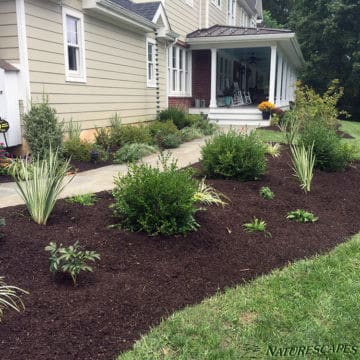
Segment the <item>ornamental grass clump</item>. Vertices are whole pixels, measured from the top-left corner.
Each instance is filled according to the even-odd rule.
[[[313,143],[307,150],[304,145],[296,146],[290,146],[291,151],[294,174],[298,179],[301,187],[305,193],[310,192],[311,188],[311,184],[313,177],[313,171],[315,163],[315,156],[313,153]]]
[[[20,195],[24,200],[31,217],[36,223],[45,225],[55,205],[57,198],[66,185],[72,180],[73,176],[65,177],[70,169],[69,160],[65,161],[60,160],[58,156],[58,151],[54,152],[50,149],[46,157],[42,161],[39,157],[31,163],[27,160],[20,163],[20,166],[15,169],[13,173]]]
[[[3,310],[6,308],[10,308],[18,312],[25,308],[24,304],[21,298],[21,294],[29,294],[28,292],[22,289],[15,286],[7,285],[4,280],[4,276],[0,276],[0,322],[3,315]]]
[[[199,203],[206,205],[220,205],[223,207],[227,204],[225,200],[229,200],[228,199],[225,195],[218,191],[213,187],[205,183],[205,178],[203,178],[198,184],[198,188],[195,194],[194,195],[194,200]]]
[[[112,206],[114,216],[119,220],[119,227],[133,231],[143,231],[151,235],[166,235],[183,234],[195,230],[200,226],[196,222],[194,216],[197,211],[194,196],[197,190],[197,182],[192,177],[192,171],[188,169],[177,170],[176,161],[170,160],[168,155],[161,155],[159,165],[161,168],[143,164],[138,165],[134,164],[130,165],[128,173],[124,176],[118,176],[115,180],[115,186],[113,193],[115,202]]]
[[[243,134],[232,130],[226,133],[220,133],[216,135],[211,139],[207,140],[201,151],[201,162],[204,168],[205,172],[209,177],[231,179],[235,179],[245,181],[258,179],[266,172],[266,155],[265,157],[266,148],[259,138],[253,133],[249,135]]]

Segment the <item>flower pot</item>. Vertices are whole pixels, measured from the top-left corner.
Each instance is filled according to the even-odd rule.
[[[232,103],[232,97],[230,96],[225,96],[224,99],[225,106],[230,107]]]
[[[270,118],[271,112],[269,111],[264,111],[263,110],[262,115],[263,120],[269,120]]]

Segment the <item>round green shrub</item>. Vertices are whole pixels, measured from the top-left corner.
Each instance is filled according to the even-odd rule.
[[[307,148],[314,144],[313,151],[315,155],[315,167],[321,170],[331,172],[344,170],[348,163],[349,156],[348,151],[341,143],[341,138],[337,135],[335,130],[321,123],[308,122],[300,134],[299,143],[302,144]]]
[[[208,140],[203,147],[201,151],[202,158],[201,162],[207,175],[211,177],[217,177],[229,179],[236,179],[244,181],[251,180],[255,180],[259,178],[265,173],[267,164],[265,155],[266,149],[263,143],[257,137],[254,133],[246,135],[232,131],[225,133],[221,133]]]
[[[119,177],[115,179],[115,187],[113,191],[115,202],[112,207],[115,216],[119,219],[121,227],[132,231],[143,231],[152,235],[161,234],[166,235],[183,234],[195,230],[198,226],[193,216],[197,210],[195,204],[194,195],[197,190],[197,183],[192,177],[192,173],[189,169],[181,170],[177,170],[176,163],[166,164],[166,160],[162,159],[163,170],[143,164],[139,165],[133,164],[129,167],[129,171],[127,175]]]
[[[180,131],[181,133],[181,138],[183,142],[185,142],[200,138],[203,136],[203,135],[200,129],[193,127],[185,127]]]
[[[180,138],[180,133],[176,126],[175,125],[171,120],[169,120],[165,122],[157,121],[151,123],[148,128],[154,143],[163,148],[167,147],[166,146],[166,138],[170,135],[178,135]]]
[[[159,113],[158,117],[161,122],[167,122],[165,121],[171,120],[179,130],[180,130],[185,127],[190,125],[190,122],[188,118],[188,114],[184,111],[176,107],[170,107],[170,108],[163,110]]]
[[[69,139],[64,141],[63,148],[63,154],[65,158],[70,158],[73,160],[80,161],[89,162],[91,157],[90,153],[92,149],[92,145],[90,142],[82,140],[79,138],[72,138],[74,139]]]
[[[110,129],[110,142],[111,146],[115,146],[120,147],[126,144],[137,143],[143,143],[148,144],[151,142],[151,138],[148,127],[142,126],[126,125],[122,125],[118,128]]]
[[[161,146],[165,149],[170,149],[177,148],[181,145],[182,141],[181,134],[177,133],[173,134],[169,134],[165,135],[162,139]]]

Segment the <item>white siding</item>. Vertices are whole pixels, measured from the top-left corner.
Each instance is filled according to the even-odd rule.
[[[19,63],[18,33],[17,28],[16,7],[15,0],[0,0],[0,59],[8,61],[12,63]]]
[[[213,0],[209,0],[210,4],[209,5],[209,27],[213,26],[214,25],[227,25],[227,5],[228,7],[227,1],[229,0],[222,0],[221,3],[221,9],[215,5],[212,1]]]
[[[138,34],[84,14],[85,48],[87,79],[87,83],[73,83],[65,81],[64,47],[63,43],[62,10],[59,5],[43,0],[26,0],[26,17],[31,90],[31,95],[34,100],[40,99],[44,91],[49,97],[49,102],[56,108],[60,118],[82,122],[82,129],[89,129],[95,126],[103,126],[108,124],[108,119],[116,112],[121,116],[123,123],[135,123],[154,119],[156,115],[156,88],[147,88],[146,73],[146,34]],[[165,65],[161,64],[160,72],[161,100],[161,106],[165,105],[166,98],[165,81]],[[62,5],[81,10],[81,1],[71,0],[64,0]],[[164,46],[159,45],[159,60],[165,59]]]

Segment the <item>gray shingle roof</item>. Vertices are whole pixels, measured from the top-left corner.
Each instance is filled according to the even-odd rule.
[[[237,36],[256,35],[279,34],[287,33],[291,33],[291,30],[276,29],[262,28],[251,28],[228,26],[215,25],[206,29],[200,29],[193,32],[187,35],[187,38],[215,37],[228,36]]]
[[[256,11],[256,0],[247,0],[247,3],[252,10]]]
[[[155,14],[159,7],[161,3],[160,1],[151,2],[143,3],[135,3],[129,0],[111,0],[111,1],[120,6],[141,16],[150,21],[152,21]]]

